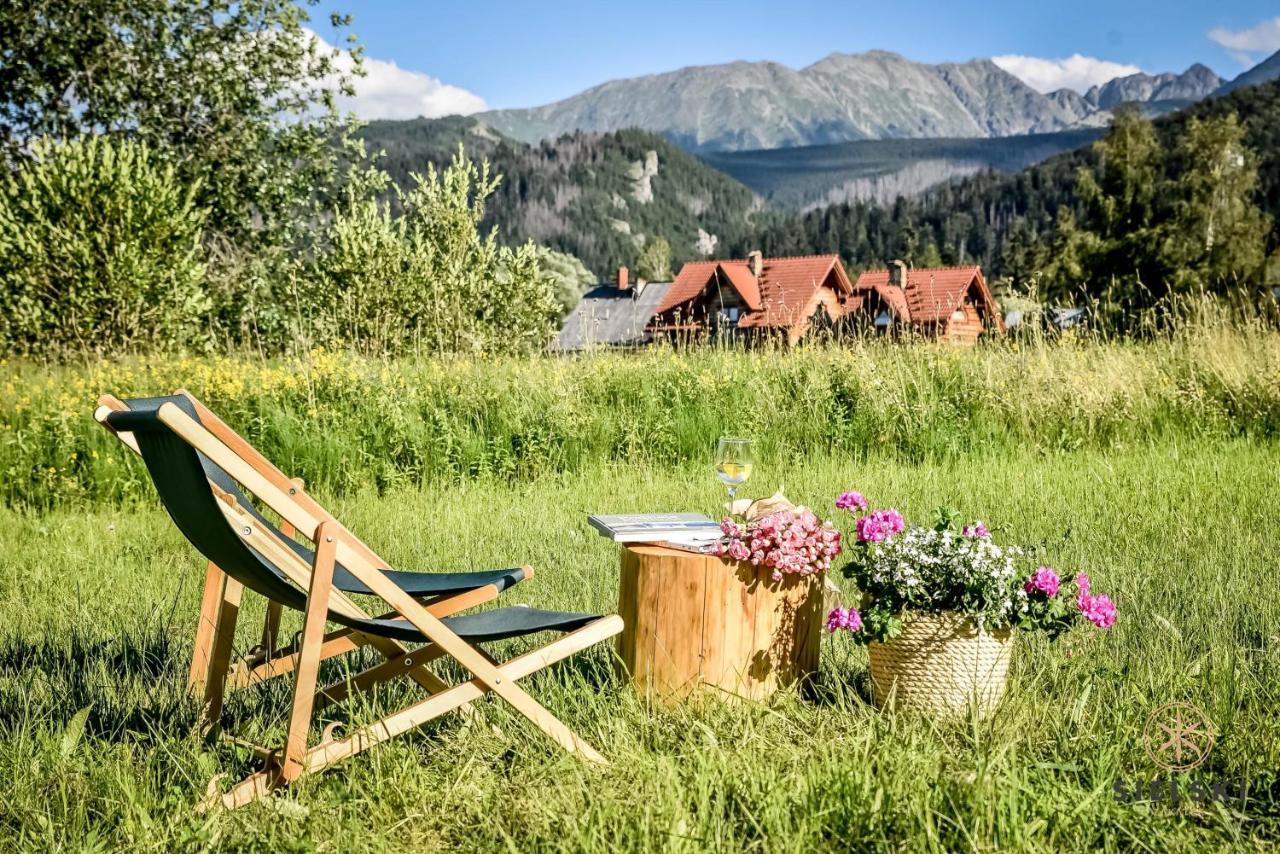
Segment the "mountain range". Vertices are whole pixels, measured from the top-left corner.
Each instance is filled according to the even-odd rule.
[[[987,58],[960,63],[924,64],[884,50],[854,54],[834,53],[799,71],[774,62],[741,62],[684,68],[675,71],[607,82],[560,101],[539,107],[490,111],[476,115],[479,121],[508,137],[531,143],[576,131],[607,132],[631,127],[660,133],[685,149],[700,153],[820,145],[867,139],[1003,137],[1106,125],[1112,108],[1122,102],[1139,102],[1149,114],[1158,114],[1187,105],[1218,90],[1224,81],[1204,65],[1195,64],[1180,74],[1137,74],[1115,79],[1082,94],[1065,89],[1043,95]]]
[[[1280,51],[1277,52],[1224,85],[1220,88],[1216,94],[1225,94],[1243,87],[1258,85],[1280,78]]]

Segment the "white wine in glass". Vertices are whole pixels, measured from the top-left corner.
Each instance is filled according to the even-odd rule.
[[[718,478],[727,485],[730,503],[734,500],[737,488],[748,479],[752,471],[753,463],[750,440],[738,438],[720,438],[716,454],[715,465]]]

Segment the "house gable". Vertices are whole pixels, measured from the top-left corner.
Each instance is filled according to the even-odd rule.
[[[889,270],[875,270],[862,273],[855,284],[855,295],[863,297],[855,304],[851,300],[851,312],[869,304],[866,294],[875,293],[890,308],[897,322],[908,324],[919,332],[940,337],[958,337],[965,340],[974,340],[988,327],[1004,332],[1004,328],[998,305],[987,286],[979,266],[910,269],[905,271],[905,286],[901,287],[891,284]]]

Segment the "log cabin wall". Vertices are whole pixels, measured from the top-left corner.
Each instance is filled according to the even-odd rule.
[[[975,344],[984,330],[984,325],[976,306],[967,301],[962,306],[954,311],[946,324],[945,338],[953,343],[970,344]]]

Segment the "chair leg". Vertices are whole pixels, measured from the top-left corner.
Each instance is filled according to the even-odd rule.
[[[238,581],[223,573],[219,584],[218,603],[218,613],[204,690],[204,725],[212,725],[217,722],[221,714],[230,663],[233,651],[236,625],[244,586]]]
[[[208,562],[195,637],[195,643],[189,672],[188,689],[193,696],[202,697],[206,691],[213,641],[216,630],[222,591],[223,572],[212,562]]]
[[[293,702],[280,776],[283,782],[291,782],[306,771],[307,734],[311,721],[316,690],[335,562],[336,543],[331,533],[332,523],[323,522],[317,532],[315,557],[309,585],[298,662],[295,672]]]
[[[272,600],[268,600],[264,622],[261,644],[266,656],[266,661],[270,661],[272,653],[276,650],[283,608],[281,604]]]
[[[274,600],[268,600],[261,642],[261,647],[265,651],[266,661],[270,662],[272,653],[277,648],[279,629],[282,616],[283,606]],[[286,520],[281,520],[280,531],[286,537],[292,539],[295,534],[295,527]],[[294,478],[295,482],[301,485],[301,480]]]

